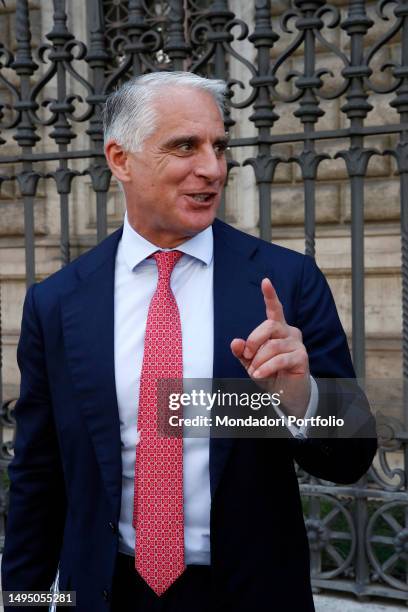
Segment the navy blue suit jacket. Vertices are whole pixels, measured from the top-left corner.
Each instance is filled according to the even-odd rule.
[[[86,254],[28,291],[24,308],[18,359],[21,372],[21,393],[15,410],[17,433],[14,459],[10,467],[11,493],[2,570],[3,590],[48,590],[60,565],[60,589],[76,590],[78,612],[107,611],[118,544],[117,528],[121,501],[121,441],[114,375],[114,272],[116,251],[121,234],[121,229]],[[309,553],[293,459],[317,477],[343,483],[354,482],[368,469],[376,449],[375,440],[210,439],[211,522],[211,552],[215,611],[313,611],[309,574]],[[260,284],[263,277],[269,276],[283,305],[287,322],[300,328],[309,356],[311,372],[315,377],[354,377],[346,341],[327,282],[311,258],[256,239],[218,221],[214,222],[214,378],[246,377],[245,371],[229,350],[233,337],[245,337],[266,318]]]

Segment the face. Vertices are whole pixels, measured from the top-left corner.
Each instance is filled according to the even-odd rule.
[[[185,88],[166,90],[158,96],[155,103],[158,119],[154,133],[144,142],[140,153],[123,153],[124,157],[121,161],[126,165],[126,177],[120,178],[126,195],[128,218],[133,228],[151,242],[164,248],[173,248],[208,227],[213,221],[220,202],[222,190],[226,177],[225,151],[227,144],[223,121],[219,110],[211,95],[206,92]]]

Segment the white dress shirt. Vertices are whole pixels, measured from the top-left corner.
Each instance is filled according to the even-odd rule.
[[[132,525],[134,490],[135,446],[138,439],[137,422],[140,377],[144,350],[144,337],[149,304],[157,286],[157,266],[154,259],[145,259],[159,249],[133,230],[125,217],[123,235],[118,247],[115,271],[115,378],[120,420],[122,451],[122,500],[119,527],[119,551],[133,555],[135,547],[135,531]],[[212,228],[210,227],[176,248],[186,254],[176,264],[171,277],[171,287],[179,308],[182,334],[183,354],[183,378],[202,378],[211,379],[213,374],[213,245]],[[185,564],[210,564],[210,515],[209,438],[185,438],[183,446],[183,466],[185,545]]]
[[[117,250],[115,272],[114,318],[114,353],[116,390],[119,410],[122,453],[122,495],[119,528],[119,551],[134,556],[135,544],[135,531],[132,525],[133,511],[136,446],[138,441],[137,420],[140,378],[144,348],[144,336],[149,305],[156,288],[158,276],[155,259],[145,259],[159,249],[132,229],[125,215],[123,234]],[[183,377],[194,379],[212,379],[213,370],[213,235],[210,227],[176,248],[185,254],[176,264],[171,277],[171,287],[179,308],[182,333],[183,357]],[[210,564],[210,517],[209,438],[195,438],[185,437],[183,444],[183,463],[185,564]],[[313,414],[317,405],[317,387],[312,378],[312,395],[306,416]],[[296,434],[298,430],[291,428],[292,433]]]

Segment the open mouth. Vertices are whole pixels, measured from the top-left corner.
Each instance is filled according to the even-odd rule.
[[[216,195],[216,193],[208,193],[202,192],[204,193],[186,194],[197,203],[203,203],[212,201]]]

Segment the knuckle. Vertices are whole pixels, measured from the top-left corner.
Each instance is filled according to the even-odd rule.
[[[262,361],[261,361],[259,353],[257,352],[252,358],[252,359],[249,365],[254,369],[255,369],[260,365]]]
[[[294,338],[298,340],[302,341],[303,338],[301,330],[298,328],[293,326],[289,326],[289,334]]]
[[[305,365],[308,361],[308,355],[306,350],[304,346],[300,349],[299,350],[301,363]]]
[[[269,348],[275,351],[279,349],[280,345],[280,340],[278,339],[272,338],[268,340],[267,344]]]
[[[275,357],[275,363],[278,369],[279,368],[284,368],[287,364],[287,356],[284,354],[280,354]]]
[[[269,319],[264,322],[265,330],[270,333],[271,333],[274,331],[276,324],[273,320]]]
[[[246,342],[246,346],[249,350],[253,351],[255,347],[255,341],[253,337],[254,336],[249,336]]]

